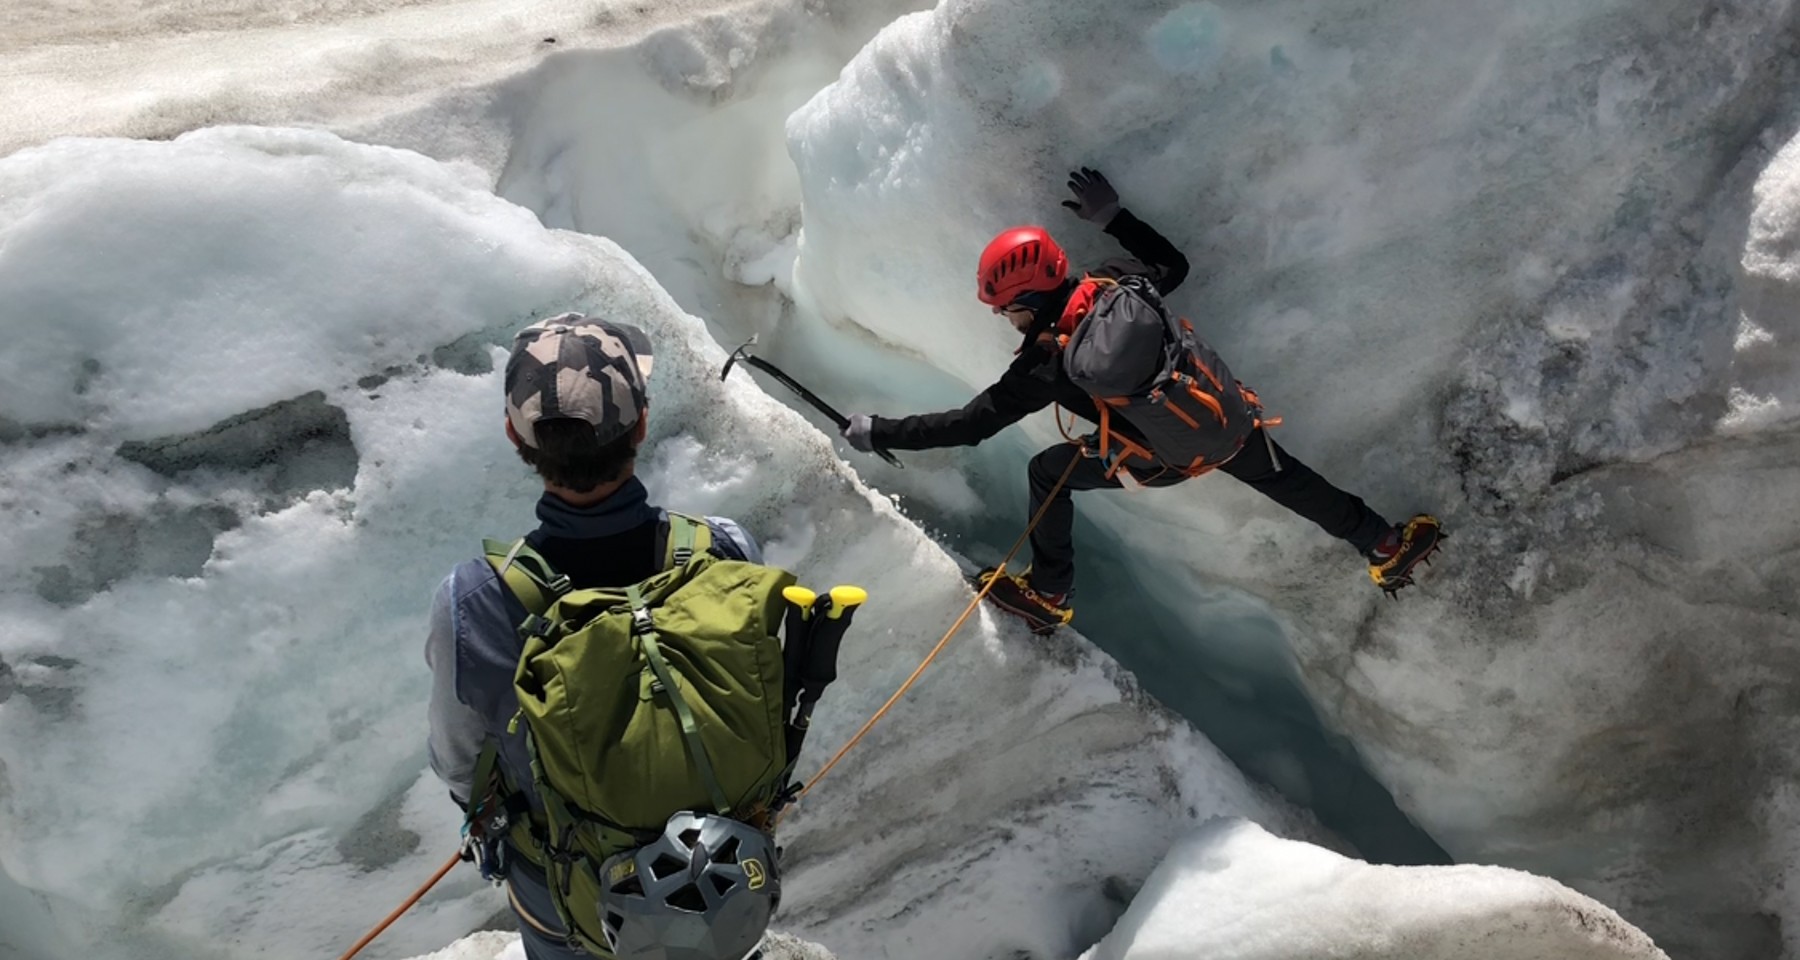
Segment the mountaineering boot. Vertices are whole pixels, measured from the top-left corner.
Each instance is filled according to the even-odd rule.
[[[1047,595],[1033,590],[1029,583],[1029,570],[1023,575],[1004,574],[996,579],[996,568],[987,568],[975,576],[973,583],[978,590],[995,580],[985,599],[1004,611],[1025,620],[1034,634],[1046,635],[1072,620],[1074,610],[1066,604],[1065,594]]]
[[[1390,597],[1398,600],[1398,591],[1414,583],[1412,571],[1421,562],[1429,564],[1429,559],[1448,535],[1442,531],[1439,521],[1432,516],[1420,514],[1403,525],[1394,525],[1368,554],[1370,576],[1373,582]]]

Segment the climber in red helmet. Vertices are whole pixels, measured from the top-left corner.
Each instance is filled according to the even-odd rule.
[[[958,410],[896,418],[852,415],[843,435],[857,450],[915,450],[977,444],[1032,413],[1054,404],[1101,427],[1101,433],[1042,450],[1028,468],[1033,517],[1074,459],[1078,461],[1031,535],[1033,562],[1024,574],[1000,577],[988,599],[1045,633],[1071,620],[1075,577],[1071,491],[1134,485],[1167,486],[1216,468],[1233,476],[1354,547],[1369,560],[1371,579],[1390,595],[1412,582],[1412,570],[1436,549],[1441,535],[1436,519],[1420,514],[1404,525],[1391,524],[1357,497],[1335,487],[1282,448],[1265,431],[1255,394],[1241,387],[1186,323],[1169,316],[1161,301],[1188,276],[1189,262],[1167,239],[1119,205],[1118,193],[1101,173],[1084,167],[1069,175],[1073,199],[1062,203],[1082,219],[1102,226],[1136,260],[1116,260],[1079,278],[1072,273],[1066,254],[1042,226],[1019,226],[1001,232],[982,250],[977,269],[977,297],[1024,336],[1016,358],[999,380]],[[1187,377],[1197,398],[1218,412],[1218,419],[1182,416],[1208,435],[1193,449],[1226,451],[1212,459],[1202,456],[1170,462],[1168,440],[1149,441],[1121,397],[1108,401],[1125,415],[1106,415],[1091,392],[1070,379],[1064,349],[1097,306],[1115,298],[1125,299],[1144,316],[1169,320],[1170,344],[1183,344],[1220,371]],[[989,569],[977,581],[984,584],[995,575]],[[1217,389],[1228,397],[1197,396]]]

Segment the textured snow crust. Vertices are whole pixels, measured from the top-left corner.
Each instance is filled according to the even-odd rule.
[[[1220,818],[1176,842],[1109,937],[1082,955],[1081,960],[1320,960],[1349,957],[1382,960],[1668,960],[1649,938],[1608,908],[1553,881],[1512,870],[1485,866],[1423,867],[1372,866],[1311,845],[1282,840],[1247,822]]]

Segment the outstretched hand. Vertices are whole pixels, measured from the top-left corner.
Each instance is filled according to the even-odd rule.
[[[1068,187],[1075,196],[1074,200],[1063,201],[1061,205],[1069,209],[1082,219],[1104,226],[1116,216],[1120,209],[1119,195],[1102,173],[1090,168],[1083,167],[1070,173]]]

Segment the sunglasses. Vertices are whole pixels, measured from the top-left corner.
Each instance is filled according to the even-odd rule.
[[[1048,305],[1049,293],[1045,291],[1028,291],[1016,297],[1008,304],[993,308],[993,313],[1000,314],[1020,310],[1028,310],[1035,313]]]

